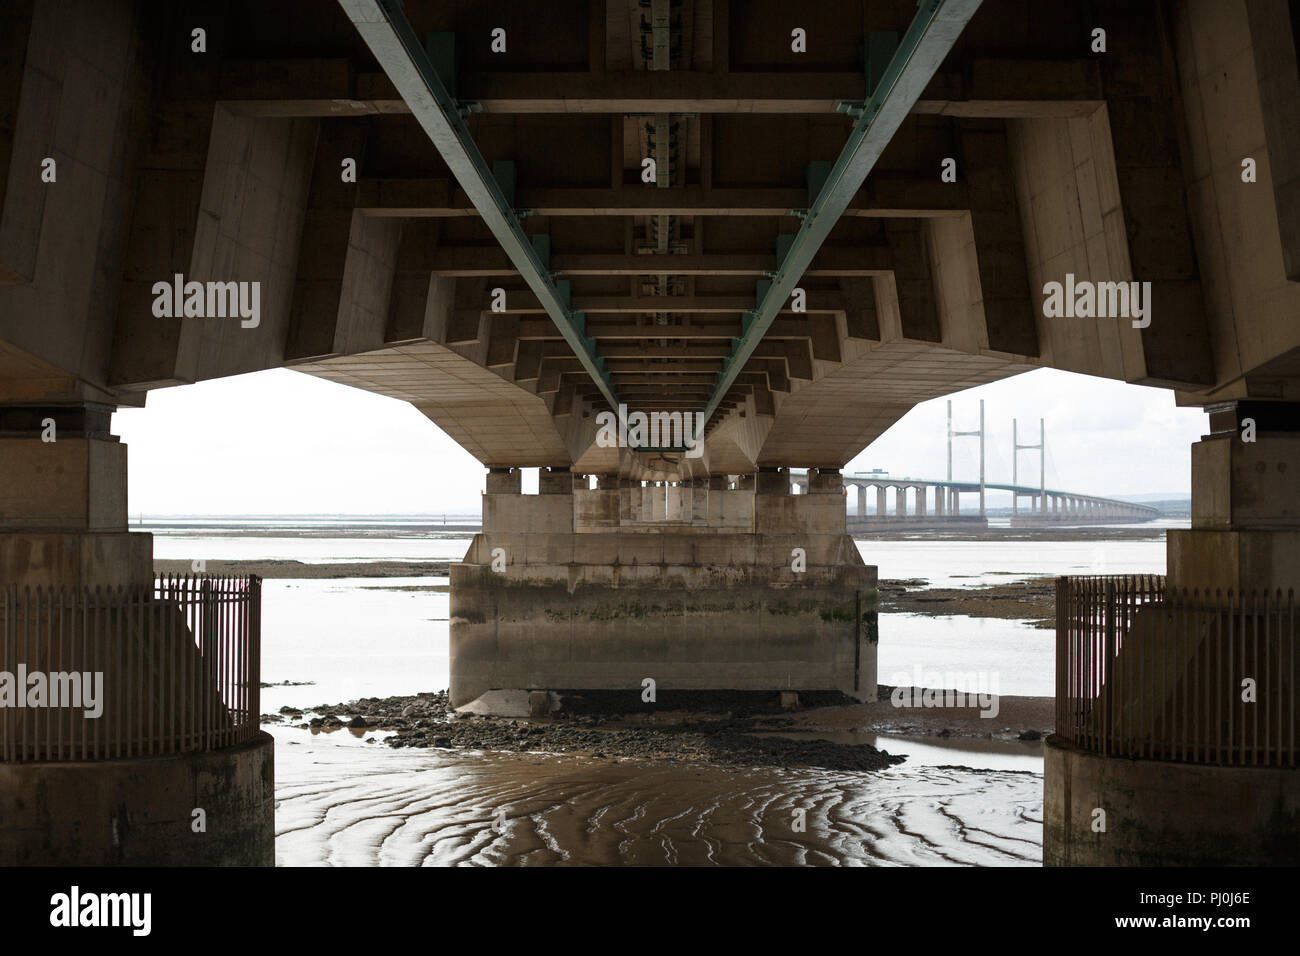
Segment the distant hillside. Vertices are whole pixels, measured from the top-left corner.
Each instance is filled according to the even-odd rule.
[[[1157,508],[1161,516],[1174,517],[1186,517],[1190,515],[1191,497],[1185,494],[1145,494],[1140,495],[1116,496],[1117,500],[1133,502]]]
[[[1118,500],[1146,504],[1152,504],[1163,501],[1177,501],[1190,502],[1190,495],[1185,492],[1168,492],[1164,493],[1147,493],[1136,495],[1107,495]]]
[[[1118,501],[1132,502],[1156,508],[1161,517],[1177,518],[1190,516],[1190,496],[1174,494],[1145,494],[1143,495],[1126,495],[1106,496]],[[1009,517],[1014,513],[1010,506],[988,507],[985,513],[991,517]],[[1025,513],[1029,506],[1022,499],[1021,513]]]

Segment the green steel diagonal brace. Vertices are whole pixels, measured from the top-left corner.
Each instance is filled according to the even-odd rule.
[[[618,409],[619,401],[613,384],[594,350],[594,340],[584,334],[570,308],[567,282],[553,283],[549,269],[549,241],[535,245],[524,234],[516,213],[475,144],[457,106],[403,12],[400,0],[339,0],[339,3],[479,213],[485,223],[612,408]],[[498,169],[510,187],[513,169],[503,165]]]
[[[917,13],[866,103],[840,156],[821,182],[820,170],[816,170],[809,185],[817,190],[799,230],[787,247],[783,236],[777,251],[781,257],[775,278],[757,289],[759,299],[754,321],[744,323],[744,330],[721,373],[705,408],[704,421],[710,420],[826,238],[907,116],[977,9],[982,0],[920,0]]]

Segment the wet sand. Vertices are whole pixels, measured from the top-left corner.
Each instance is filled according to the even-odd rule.
[[[287,738],[282,730],[277,741],[277,865],[415,866],[448,865],[899,865],[1036,866],[1041,864],[1042,784],[1038,774],[904,765],[876,773],[724,767],[639,760],[432,750],[395,751]]]

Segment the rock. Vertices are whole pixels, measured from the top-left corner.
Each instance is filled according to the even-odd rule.
[[[1040,731],[1033,729],[1029,729],[1020,733],[1017,739],[1027,741],[1036,741],[1042,739],[1043,735]]]
[[[345,725],[350,728],[359,729],[371,726],[369,722],[362,716],[355,716]]]

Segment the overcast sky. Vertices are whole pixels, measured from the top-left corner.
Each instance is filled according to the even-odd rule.
[[[130,447],[129,502],[130,514],[342,514],[478,512],[484,469],[434,424],[406,403],[288,370],[280,369],[151,392],[145,409],[124,409],[114,414],[114,430]],[[1020,416],[1022,443],[1036,441],[1039,417],[1047,420],[1048,486],[1097,495],[1187,494],[1190,486],[1190,445],[1208,429],[1201,409],[1177,409],[1171,392],[1050,370],[1039,370],[952,395],[956,430],[975,430],[980,399],[984,398],[988,440],[988,481],[1011,477],[1011,419]],[[896,475],[942,478],[946,469],[945,398],[919,405],[848,465],[847,471],[886,468]],[[953,477],[975,479],[978,474],[977,439],[956,439]],[[1021,452],[1021,483],[1037,483],[1037,452]],[[535,490],[535,479],[525,480],[525,490]]]

